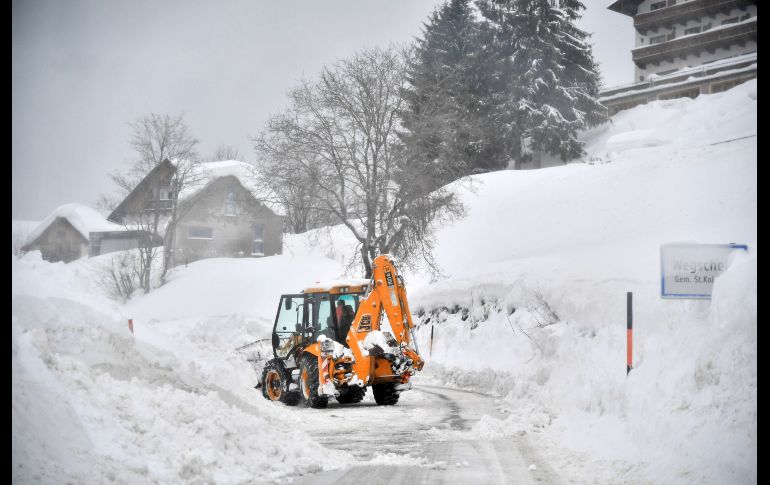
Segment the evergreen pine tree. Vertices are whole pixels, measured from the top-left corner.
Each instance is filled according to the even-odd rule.
[[[576,27],[575,23],[585,6],[578,0],[478,0],[478,6],[482,14],[488,21],[486,25],[492,47],[497,51],[497,71],[507,76],[509,81],[502,94],[503,99],[498,105],[502,117],[521,131],[522,144],[560,157],[564,161],[583,155],[582,143],[576,138],[579,131],[606,121],[605,109],[596,101],[600,80],[598,68],[586,39],[590,35]]]
[[[505,167],[509,158],[500,147],[504,144],[501,131],[492,116],[492,104],[488,98],[492,92],[485,53],[480,43],[480,30],[470,0],[451,0],[433,12],[428,21],[423,24],[423,36],[417,39],[407,76],[408,86],[403,94],[407,108],[402,114],[404,130],[402,136],[409,164],[430,175],[440,185],[469,173],[488,171]]]

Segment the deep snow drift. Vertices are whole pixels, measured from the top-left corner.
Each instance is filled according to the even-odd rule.
[[[432,363],[442,363],[445,382],[508,396],[514,410],[507,427],[535,431],[586,455],[554,457],[574,466],[579,476],[609,483],[643,478],[655,483],[756,483],[757,411],[756,169],[756,80],[720,94],[652,103],[619,113],[610,124],[586,134],[589,163],[527,172],[504,172],[479,176],[477,191],[463,196],[470,208],[469,218],[440,231],[437,256],[450,278],[411,292],[412,312],[422,313],[421,322],[436,325]],[[717,280],[712,301],[661,300],[659,245],[677,241],[749,244],[749,254],[737,254],[732,267]],[[634,292],[634,370],[625,377],[625,292]],[[599,459],[617,460],[613,467],[596,466]],[[425,343],[429,325],[420,330]]]
[[[251,319],[236,313],[247,306],[233,308],[232,314],[222,311],[230,303],[212,290],[208,295],[189,294],[189,287],[201,287],[195,274],[183,284],[171,284],[139,300],[158,311],[124,309],[106,300],[93,282],[103,256],[67,264],[43,262],[38,251],[13,261],[12,340],[12,383],[13,482],[18,483],[85,483],[89,482],[148,483],[262,483],[294,473],[305,473],[347,464],[348,458],[315,443],[306,434],[292,430],[296,415],[266,401],[253,388],[256,382],[252,367],[233,348],[253,339],[248,331],[265,332],[260,321],[252,314]],[[222,302],[212,313],[205,312],[206,299]],[[256,288],[245,288],[240,301],[249,302],[248,294]],[[135,317],[133,334],[128,330],[127,317]],[[195,268],[204,271],[215,261],[207,261]],[[144,313],[160,317],[156,320],[143,318]],[[185,307],[193,312],[177,311]]]
[[[489,437],[526,432],[539,437],[550,464],[572,483],[756,483],[756,166],[756,80],[722,94],[652,103],[620,113],[607,125],[585,134],[588,153],[583,163],[532,171],[503,171],[473,177],[472,188],[458,184],[469,216],[438,231],[436,256],[447,276],[430,284],[427,275],[406,273],[410,305],[417,321],[420,349],[429,363],[415,383],[436,381],[500,395],[511,416],[505,421],[482,417],[473,433]],[[341,227],[286,238],[284,255],[269,258],[204,260],[172,271],[167,285],[121,306],[106,300],[93,282],[101,257],[65,264],[44,263],[35,252],[13,263],[13,478],[21,483],[117,479],[121,482],[190,482],[200,477],[223,483],[265,481],[351,463],[351,459],[320,447],[303,433],[286,430],[304,414],[265,402],[253,388],[256,373],[234,348],[268,335],[281,293],[296,292],[317,281],[359,274],[346,271],[345,263],[354,241]],[[712,301],[661,300],[659,245],[682,240],[706,243],[748,243],[750,252],[738,255],[729,270],[717,279]],[[635,369],[625,377],[625,293],[635,292]],[[128,332],[126,318],[134,318],[135,334]],[[435,337],[430,355],[428,338],[432,325]]]

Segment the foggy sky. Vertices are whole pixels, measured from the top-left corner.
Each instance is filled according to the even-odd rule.
[[[41,220],[62,203],[79,202],[92,206],[100,193],[116,192],[107,174],[122,168],[133,155],[128,143],[131,132],[128,123],[146,114],[184,114],[185,122],[199,141],[198,152],[207,157],[220,143],[236,147],[247,161],[255,158],[250,138],[258,133],[268,116],[285,106],[284,93],[302,77],[313,77],[322,67],[363,48],[407,42],[419,34],[421,23],[441,0],[237,0],[217,1],[185,0],[13,0],[12,21],[12,219]],[[583,0],[588,7],[579,26],[593,34],[591,41],[606,87],[634,81],[630,51],[634,40],[631,18],[606,10],[611,0]]]

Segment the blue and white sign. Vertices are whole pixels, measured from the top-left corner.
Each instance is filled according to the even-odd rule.
[[[669,298],[710,299],[715,278],[729,267],[732,257],[737,250],[748,251],[747,246],[738,244],[706,244],[679,243],[661,245],[661,297]]]

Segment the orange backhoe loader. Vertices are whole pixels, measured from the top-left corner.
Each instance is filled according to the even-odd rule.
[[[393,256],[379,255],[372,263],[372,280],[348,280],[316,285],[298,294],[282,295],[272,334],[273,358],[266,363],[258,386],[266,399],[292,405],[302,402],[306,407],[325,408],[331,396],[343,404],[360,402],[365,395],[367,387],[371,387],[378,405],[393,405],[398,401],[400,392],[411,387],[410,379],[415,371],[421,370],[424,363],[418,353],[412,330],[414,326],[410,314],[403,278],[398,274]]]

